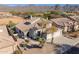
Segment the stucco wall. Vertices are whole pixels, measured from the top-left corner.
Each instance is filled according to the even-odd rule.
[[[53,34],[51,33],[46,35],[48,36],[46,37],[46,39],[47,37],[46,42],[51,42],[53,38]]]

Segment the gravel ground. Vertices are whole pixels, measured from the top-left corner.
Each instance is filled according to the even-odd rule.
[[[25,54],[50,54],[55,52],[54,48],[55,48],[53,44],[52,45],[50,44],[44,43],[46,44],[42,47],[44,48],[34,48],[28,49],[22,52]]]

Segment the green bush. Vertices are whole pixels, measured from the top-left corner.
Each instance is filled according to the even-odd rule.
[[[52,14],[59,15],[63,14],[63,12],[58,11],[54,11],[50,13]]]
[[[8,26],[10,27],[14,27],[12,26],[17,25],[11,21],[10,20]]]
[[[14,54],[21,54],[23,53],[19,50],[17,50],[12,53]]]

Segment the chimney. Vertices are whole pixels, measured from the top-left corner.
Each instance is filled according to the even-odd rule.
[[[32,15],[30,15],[30,19],[32,20]]]

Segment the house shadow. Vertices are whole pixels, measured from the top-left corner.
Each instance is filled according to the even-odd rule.
[[[36,48],[43,48],[41,46],[34,44],[30,45],[32,46],[27,45],[26,47],[29,49]]]
[[[72,47],[72,48],[62,54],[79,54],[79,47]]]
[[[79,47],[67,45],[65,44],[60,46],[59,46],[57,50],[57,54],[79,54]]]
[[[24,45],[20,44],[20,47],[31,49],[34,48],[41,48],[43,47],[35,44],[29,45]]]

